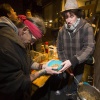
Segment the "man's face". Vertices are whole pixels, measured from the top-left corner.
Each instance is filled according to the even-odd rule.
[[[73,13],[66,12],[68,13],[65,14],[66,18],[65,16],[66,23],[69,27],[75,23],[77,19],[77,16]]]
[[[27,12],[26,15],[27,18],[33,17],[32,16],[31,12]]]
[[[14,21],[18,21],[18,17],[15,11],[14,12],[14,8],[13,10],[11,7],[10,12],[8,15],[10,20]]]
[[[19,29],[19,36],[22,41],[24,44],[28,44],[32,42],[32,36],[28,28],[29,27],[24,26],[26,27]]]

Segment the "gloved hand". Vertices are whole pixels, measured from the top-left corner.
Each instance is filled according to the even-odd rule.
[[[72,65],[70,61],[71,60],[68,60],[64,61],[61,65],[64,67],[60,70],[58,71],[63,72],[66,70]]]

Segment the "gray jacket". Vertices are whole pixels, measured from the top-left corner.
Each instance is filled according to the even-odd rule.
[[[73,68],[80,65],[80,64],[84,63],[93,52],[95,47],[95,43],[94,38],[93,30],[92,26],[83,19],[81,19],[79,24],[77,26],[74,32],[70,33],[72,32],[68,32],[68,31],[65,26],[65,24],[59,31],[57,41],[57,49],[59,58],[61,61],[70,60],[72,64],[72,68]]]

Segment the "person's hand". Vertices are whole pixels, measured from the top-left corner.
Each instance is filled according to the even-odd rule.
[[[60,72],[64,72],[66,70],[72,65],[70,61],[68,60],[64,61],[61,65],[63,66],[61,70],[58,71]]]
[[[44,69],[48,66],[45,66],[48,64],[43,64],[42,67],[42,69]]]
[[[49,67],[45,67],[46,73],[49,74],[53,75],[54,74],[60,74],[62,72],[55,71],[55,68]]]

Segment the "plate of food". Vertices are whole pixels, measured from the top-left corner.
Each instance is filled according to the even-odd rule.
[[[63,62],[59,60],[50,60],[47,64],[48,66],[53,68],[55,70],[59,71],[62,67],[61,63]]]

